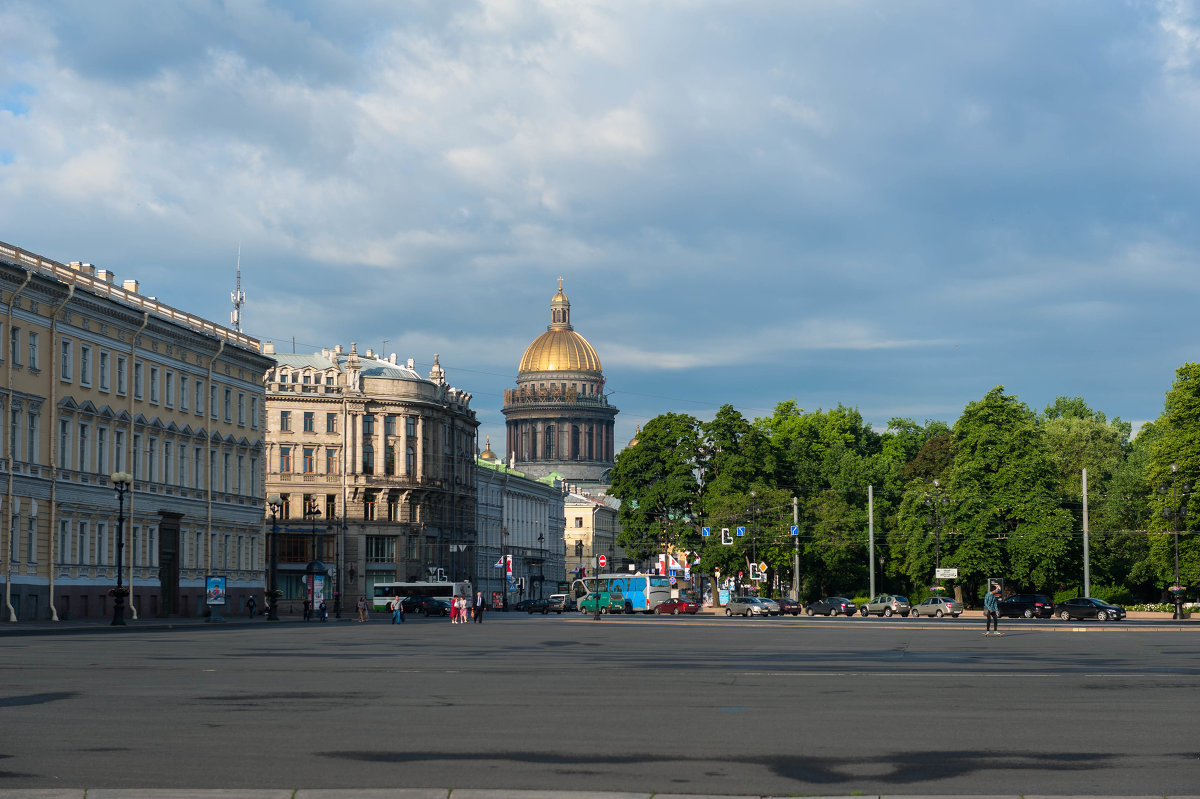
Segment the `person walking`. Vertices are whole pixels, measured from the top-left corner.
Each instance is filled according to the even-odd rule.
[[[312,614],[312,600],[305,598],[303,605],[303,621],[307,623],[310,619]]]
[[[326,601],[322,599],[319,606],[320,620],[322,622],[327,622],[328,618],[328,614]]]
[[[485,608],[483,599],[482,592],[477,592],[474,602],[474,623],[482,623]]]
[[[358,622],[366,622],[368,610],[367,602],[365,596],[361,596],[357,602]]]
[[[256,609],[256,600],[254,595],[250,595],[246,603],[247,608],[248,612],[248,617],[252,619],[254,617]]]
[[[984,597],[984,601],[986,628],[984,635],[1000,635],[998,628],[1000,588],[998,585],[992,585]]]
[[[395,624],[404,622],[403,613],[403,607],[401,599],[397,594],[389,606],[392,611],[392,623]]]

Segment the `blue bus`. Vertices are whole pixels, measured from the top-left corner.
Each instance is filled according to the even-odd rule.
[[[671,599],[670,577],[640,573],[628,574],[602,574],[575,580],[571,591],[580,612],[595,612],[598,606],[601,613],[630,613],[635,612],[652,613],[657,605]]]

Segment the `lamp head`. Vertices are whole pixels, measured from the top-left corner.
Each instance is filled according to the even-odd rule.
[[[132,483],[133,479],[131,474],[124,472],[116,472],[111,474],[110,479],[115,486],[119,486],[127,489]]]
[[[283,502],[281,496],[278,494],[272,494],[267,497],[267,504],[272,508],[277,510],[282,506]]]

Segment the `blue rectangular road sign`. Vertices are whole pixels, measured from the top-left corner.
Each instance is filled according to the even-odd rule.
[[[705,525],[702,529],[702,536],[706,537],[711,535],[711,528]]]
[[[736,536],[744,536],[746,529],[744,526],[738,526],[736,529]]]
[[[790,528],[790,535],[795,536],[799,536],[799,530],[798,525],[792,525]]]

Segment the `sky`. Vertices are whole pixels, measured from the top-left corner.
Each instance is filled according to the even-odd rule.
[[[243,331],[290,353],[356,343],[429,368],[436,353],[451,385],[472,393],[481,433],[503,455],[502,402],[525,348],[546,329],[559,276],[572,305],[572,323],[600,354],[622,443],[644,422],[668,410],[707,419],[725,403],[756,419],[787,399],[810,411],[850,405],[881,432],[893,417],[951,422],[997,384],[1038,410],[1066,395],[1136,424],[1158,417],[1178,366],[1196,359],[1196,308],[1200,287],[1200,12],[1194,2],[854,2],[659,0],[654,2],[182,0],[0,0],[0,240],[60,262],[81,260],[140,281],[142,294],[227,324],[240,251]]]

